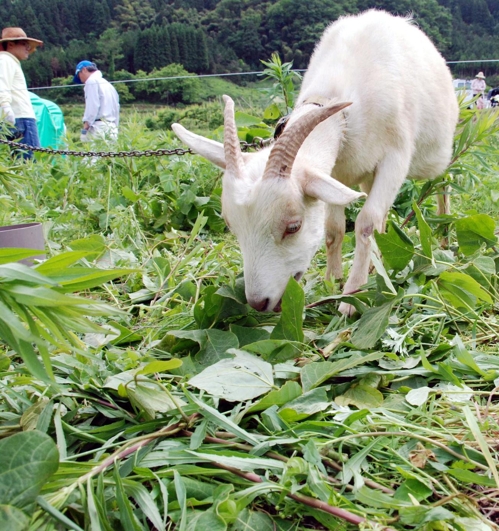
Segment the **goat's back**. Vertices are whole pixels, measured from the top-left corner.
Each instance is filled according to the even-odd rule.
[[[453,136],[458,115],[458,107],[450,73],[443,58],[427,36],[406,18],[396,17],[382,11],[371,10],[359,15],[343,17],[329,26],[314,51],[297,100],[298,106],[306,100],[318,97],[352,102],[352,106],[345,110],[347,129],[333,173],[336,178],[350,185],[358,183],[373,171],[390,149],[401,149],[406,151],[411,160],[409,178],[432,178],[443,172],[451,157]],[[323,134],[324,127],[318,129],[317,134]]]

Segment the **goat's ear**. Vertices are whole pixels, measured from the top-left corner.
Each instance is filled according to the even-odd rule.
[[[175,133],[182,141],[185,144],[195,152],[222,169],[226,168],[224,148],[223,144],[193,133],[184,128],[183,126],[177,123],[172,124],[172,128]]]
[[[307,173],[302,179],[303,190],[305,195],[321,200],[330,205],[345,206],[361,198],[366,197],[365,193],[355,191],[329,176],[321,172]]]

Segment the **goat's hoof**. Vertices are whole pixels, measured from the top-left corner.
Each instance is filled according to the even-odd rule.
[[[347,303],[341,302],[339,308],[339,312],[348,317],[350,317],[356,312],[356,308],[352,305]]]

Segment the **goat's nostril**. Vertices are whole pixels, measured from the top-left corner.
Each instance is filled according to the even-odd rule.
[[[297,281],[299,281],[303,275],[303,272],[299,272],[294,275],[294,279]]]
[[[251,307],[260,312],[264,312],[264,311],[268,310],[269,300],[268,298],[264,298],[266,299],[256,300],[251,299],[247,301],[249,303]]]

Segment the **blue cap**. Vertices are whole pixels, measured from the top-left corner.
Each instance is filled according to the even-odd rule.
[[[78,75],[83,68],[93,66],[91,67],[96,67],[95,63],[92,62],[87,60],[83,60],[77,64],[75,74],[73,79],[73,83],[76,84],[82,84],[81,80],[80,80]]]

